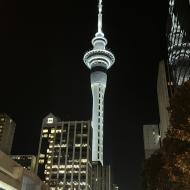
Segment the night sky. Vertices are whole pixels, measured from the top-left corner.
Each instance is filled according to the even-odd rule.
[[[91,41],[96,31],[97,21],[97,0],[40,1],[11,1],[2,0],[0,4],[0,50],[0,79],[1,83],[0,100],[0,111],[5,112],[13,118],[17,123],[12,154],[37,154],[38,144],[42,120],[50,111],[64,120],[87,120],[91,119],[92,100],[90,84],[90,72],[83,62],[83,56],[86,51],[92,48]],[[105,97],[104,140],[104,159],[106,164],[111,163],[115,180],[121,190],[141,190],[141,171],[143,164],[144,155],[142,125],[155,123],[159,122],[156,91],[157,69],[158,62],[166,55],[166,43],[165,36],[168,7],[166,0],[152,1],[143,1],[103,0],[103,30],[108,41],[108,46],[116,57],[116,62],[108,72],[108,79]]]

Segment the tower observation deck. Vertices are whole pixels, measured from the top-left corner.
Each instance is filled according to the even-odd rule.
[[[98,30],[95,36],[92,40],[93,49],[92,49],[84,54],[83,60],[86,65],[91,71],[90,80],[91,78],[91,86],[93,99],[92,118],[92,126],[93,130],[92,141],[92,161],[100,161],[103,166],[103,131],[104,109],[104,97],[107,81],[107,70],[114,64],[115,60],[115,58],[111,51],[110,51],[106,49],[107,41],[102,30],[102,0],[99,0],[98,7]]]

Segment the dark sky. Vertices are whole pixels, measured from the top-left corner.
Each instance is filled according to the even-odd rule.
[[[96,32],[97,20],[97,0],[39,1],[9,1],[3,0],[0,4],[0,46],[1,50],[0,57],[0,73],[1,89],[0,98],[1,102],[0,111],[8,113],[13,118],[17,124],[13,148],[13,154],[37,153],[42,118],[51,112],[65,120],[87,120],[91,118],[92,99],[90,85],[90,73],[84,64],[82,59],[85,52],[91,48],[91,40]],[[143,123],[158,123],[158,114],[156,88],[157,67],[158,61],[164,57],[166,47],[165,34],[167,14],[167,0],[151,1],[142,1],[104,0],[103,30],[108,40],[108,46],[115,55],[116,59],[115,65],[109,70],[107,86],[105,97],[104,148],[104,157],[105,163],[111,163],[115,180],[122,190],[141,190],[141,180],[140,175],[144,156],[142,130]]]

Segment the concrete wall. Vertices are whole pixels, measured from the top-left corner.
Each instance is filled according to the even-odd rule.
[[[36,174],[24,168],[20,165],[14,161],[7,155],[1,151],[0,152],[0,189],[11,190],[47,190],[49,189],[40,179]]]

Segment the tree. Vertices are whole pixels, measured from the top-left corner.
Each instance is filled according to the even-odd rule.
[[[162,147],[157,153],[152,155],[145,163],[144,172],[144,179],[147,185],[145,189],[150,190],[190,190],[190,80],[182,85],[176,88],[174,95],[171,99],[169,111],[171,112],[170,122],[171,126],[167,133],[166,137],[163,141]]]

